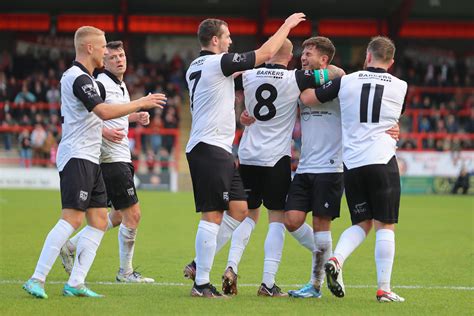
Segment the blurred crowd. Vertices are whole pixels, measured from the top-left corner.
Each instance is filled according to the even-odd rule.
[[[16,128],[15,132],[1,132],[4,151],[18,150],[20,154],[22,165],[28,166],[32,161],[43,166],[55,165],[56,149],[61,137],[60,89],[59,85],[60,77],[69,66],[72,61],[72,56],[53,60],[36,56],[13,56],[5,51],[0,54],[0,127],[11,127]],[[144,127],[131,124],[129,135],[131,151],[134,158],[145,157],[148,168],[152,172],[161,161],[166,168],[166,163],[171,157],[175,136],[156,134],[165,129],[175,129],[179,127],[180,113],[183,102],[183,93],[185,86],[184,76],[185,66],[183,59],[176,55],[169,58],[164,54],[158,63],[137,63],[129,62],[127,73],[124,78],[132,100],[139,98],[151,92],[161,92],[166,94],[168,98],[167,104],[163,110],[159,109],[150,112],[150,124]]]

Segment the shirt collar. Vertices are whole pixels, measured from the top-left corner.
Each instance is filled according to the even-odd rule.
[[[216,54],[212,52],[207,50],[201,50],[199,54],[199,56],[212,55]]]
[[[114,74],[109,71],[105,69],[103,71],[104,75],[105,74],[111,78],[116,84],[120,85],[123,82],[119,80]]]
[[[73,66],[77,66],[78,67],[84,72],[90,76],[91,76],[91,75],[85,66],[79,62],[75,60],[74,62],[73,60]]]
[[[371,67],[367,67],[366,70],[366,71],[380,73],[385,73],[388,71],[382,68]]]
[[[287,67],[286,66],[279,64],[265,64],[265,68],[274,69],[285,69],[286,71]]]

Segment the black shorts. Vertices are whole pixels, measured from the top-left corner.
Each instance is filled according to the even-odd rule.
[[[346,197],[351,216],[352,224],[356,224],[365,220],[374,219],[389,224],[398,222],[400,198],[400,179],[398,165],[395,156],[386,164],[376,164],[359,167],[349,170],[344,166],[344,179],[345,183]]]
[[[131,163],[121,162],[115,162],[113,163],[103,163],[100,165],[102,172],[107,192],[108,202],[109,206],[113,206],[117,210],[122,210],[138,203],[138,198],[133,180],[134,178],[134,168]]]
[[[85,159],[72,158],[67,163],[61,172],[59,172],[60,178],[60,184],[62,208],[65,209],[67,208],[85,211],[89,208],[107,208],[107,199],[106,190],[100,166]]]
[[[269,210],[284,210],[285,206],[286,198],[291,180],[291,160],[289,156],[284,156],[272,167],[257,166],[240,164],[239,171],[246,191],[248,195],[247,201],[249,209],[256,209],[260,207],[263,200],[263,205]]]
[[[229,201],[237,200],[246,201],[246,196],[240,175],[235,165],[234,158],[229,152],[219,147],[200,142],[190,152],[186,154],[190,170],[192,180],[196,212],[219,211],[223,211],[228,209]]]
[[[344,188],[343,173],[304,173],[295,175],[289,189],[285,210],[297,210],[307,212],[312,211],[313,216],[321,216],[330,217],[334,219],[340,216],[340,206]]]

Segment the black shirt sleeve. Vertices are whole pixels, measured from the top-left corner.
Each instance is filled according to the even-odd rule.
[[[340,77],[335,79],[328,82],[322,86],[316,89],[315,92],[317,99],[322,103],[328,102],[328,101],[332,100],[337,97],[340,89],[341,79],[343,77]]]
[[[255,59],[256,61],[255,50],[250,52],[242,53],[243,54],[235,53],[228,53],[223,55],[221,59],[221,68],[222,72],[226,77],[231,75],[236,72],[237,72],[255,68]]]
[[[235,77],[234,82],[235,87],[235,91],[244,90],[243,85],[243,78],[241,73],[239,76]]]
[[[405,114],[404,113],[406,109],[406,105],[408,92],[408,90],[407,88],[407,93],[405,94],[404,101],[402,107],[401,114]]]
[[[73,84],[73,93],[84,105],[90,113],[97,104],[104,103],[100,96],[97,92],[91,78],[84,74],[79,76],[75,80]]]
[[[98,85],[100,96],[105,103],[106,97],[106,92],[105,87],[100,81],[96,80],[97,85]]]
[[[310,88],[317,88],[319,87],[316,83],[314,76],[314,71],[310,70],[296,70],[295,75],[298,87],[301,91],[303,91]]]

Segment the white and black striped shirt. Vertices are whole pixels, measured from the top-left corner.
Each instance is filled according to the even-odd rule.
[[[102,120],[91,111],[97,104],[104,103],[100,96],[98,86],[94,79],[84,66],[75,60],[72,67],[65,71],[60,81],[61,87],[61,112],[63,121],[62,128],[62,138],[58,147],[57,158],[57,167],[60,172],[71,158],[85,159],[97,164],[99,164],[100,151],[102,140]]]
[[[235,130],[236,126],[234,105],[235,101],[234,81],[232,73],[254,68],[255,62],[255,51],[242,54],[233,53],[221,54],[217,54],[207,51],[201,51],[200,56],[192,62],[187,71],[186,78],[190,95],[190,105],[192,117],[192,123],[190,137],[186,149],[187,154],[200,142],[202,142],[222,148],[230,153],[232,152],[232,143],[235,136]]]
[[[104,127],[110,129],[119,128],[123,128],[123,132],[125,136],[120,143],[115,143],[103,138],[102,143],[100,161],[102,163],[125,162],[131,162],[131,155],[129,147],[128,131],[129,127],[128,114],[119,118],[104,121]],[[114,104],[123,104],[130,103],[130,97],[126,86],[124,82],[119,80],[115,75],[106,70],[105,70],[97,76],[97,80],[101,94],[101,96],[105,103]]]
[[[341,112],[343,143],[343,160],[346,167],[350,169],[373,164],[386,164],[395,155],[396,147],[396,142],[386,131],[396,125],[403,110],[407,89],[407,83],[388,73],[382,68],[367,68],[367,70],[356,72],[331,81],[316,90],[316,96],[322,103],[338,96],[340,104]]]

